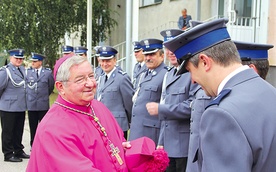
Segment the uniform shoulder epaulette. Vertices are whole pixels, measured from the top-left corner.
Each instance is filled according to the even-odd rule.
[[[171,67],[167,66],[163,68],[165,68],[168,72],[169,71],[173,68],[175,67]]]
[[[7,68],[9,66],[6,65],[1,67],[0,66],[0,70],[3,70]]]
[[[123,75],[127,74],[126,73],[125,71],[119,70],[118,71],[119,73]]]
[[[45,70],[53,71],[51,69],[51,68],[45,68]]]
[[[34,68],[30,67],[28,68],[26,69],[28,70],[32,70]]]
[[[226,97],[227,97],[227,96],[231,91],[231,89],[223,89],[218,96],[213,99],[205,109],[206,109],[211,106],[215,105],[219,105],[222,100]]]

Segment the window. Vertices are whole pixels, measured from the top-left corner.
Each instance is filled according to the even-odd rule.
[[[140,0],[140,7],[147,6],[155,4],[162,3],[162,0]]]

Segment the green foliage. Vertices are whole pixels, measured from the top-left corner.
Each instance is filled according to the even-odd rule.
[[[46,63],[52,68],[59,55],[60,47],[63,43],[61,41],[64,37],[65,33],[70,33],[76,31],[80,31],[81,35],[81,44],[85,46],[86,39],[87,1],[85,0],[1,0],[0,5],[0,28],[1,32],[0,37],[0,45],[2,45],[4,49],[24,48],[27,54],[34,52],[45,54],[48,57]],[[92,31],[93,35],[93,46],[97,45],[100,40],[105,40],[108,36],[112,28],[117,24],[115,20],[111,18],[112,11],[108,10],[108,0],[93,0],[93,15],[92,19],[93,25]],[[99,24],[99,18],[102,18],[102,22]]]

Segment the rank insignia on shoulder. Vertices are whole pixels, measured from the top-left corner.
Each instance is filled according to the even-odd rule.
[[[5,66],[0,67],[0,70],[3,70],[7,68],[6,64]]]
[[[231,89],[223,89],[219,94],[218,96],[213,99],[205,109],[206,109],[211,106],[215,105],[219,105],[222,100],[231,92]]]
[[[115,72],[113,72],[112,75],[113,79],[116,75]]]
[[[123,75],[127,74],[126,73],[125,71],[119,70],[118,71],[119,73]]]
[[[167,67],[163,67],[168,71],[169,71],[174,67],[165,66]]]
[[[51,69],[51,68],[45,68],[45,70],[53,71]]]

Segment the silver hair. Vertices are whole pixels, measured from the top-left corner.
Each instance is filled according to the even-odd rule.
[[[78,65],[87,61],[88,61],[87,58],[81,57],[83,56],[75,55],[71,57],[64,61],[60,66],[57,72],[56,77],[56,81],[68,81],[70,77],[70,68],[73,66]],[[91,65],[92,69],[93,72],[93,65]]]
[[[193,56],[189,61],[196,67],[198,66],[199,58],[199,54],[204,54],[213,59],[214,61],[222,66],[226,67],[234,63],[241,63],[241,60],[239,54],[235,45],[232,41],[225,41],[221,43],[220,43],[205,50]]]

